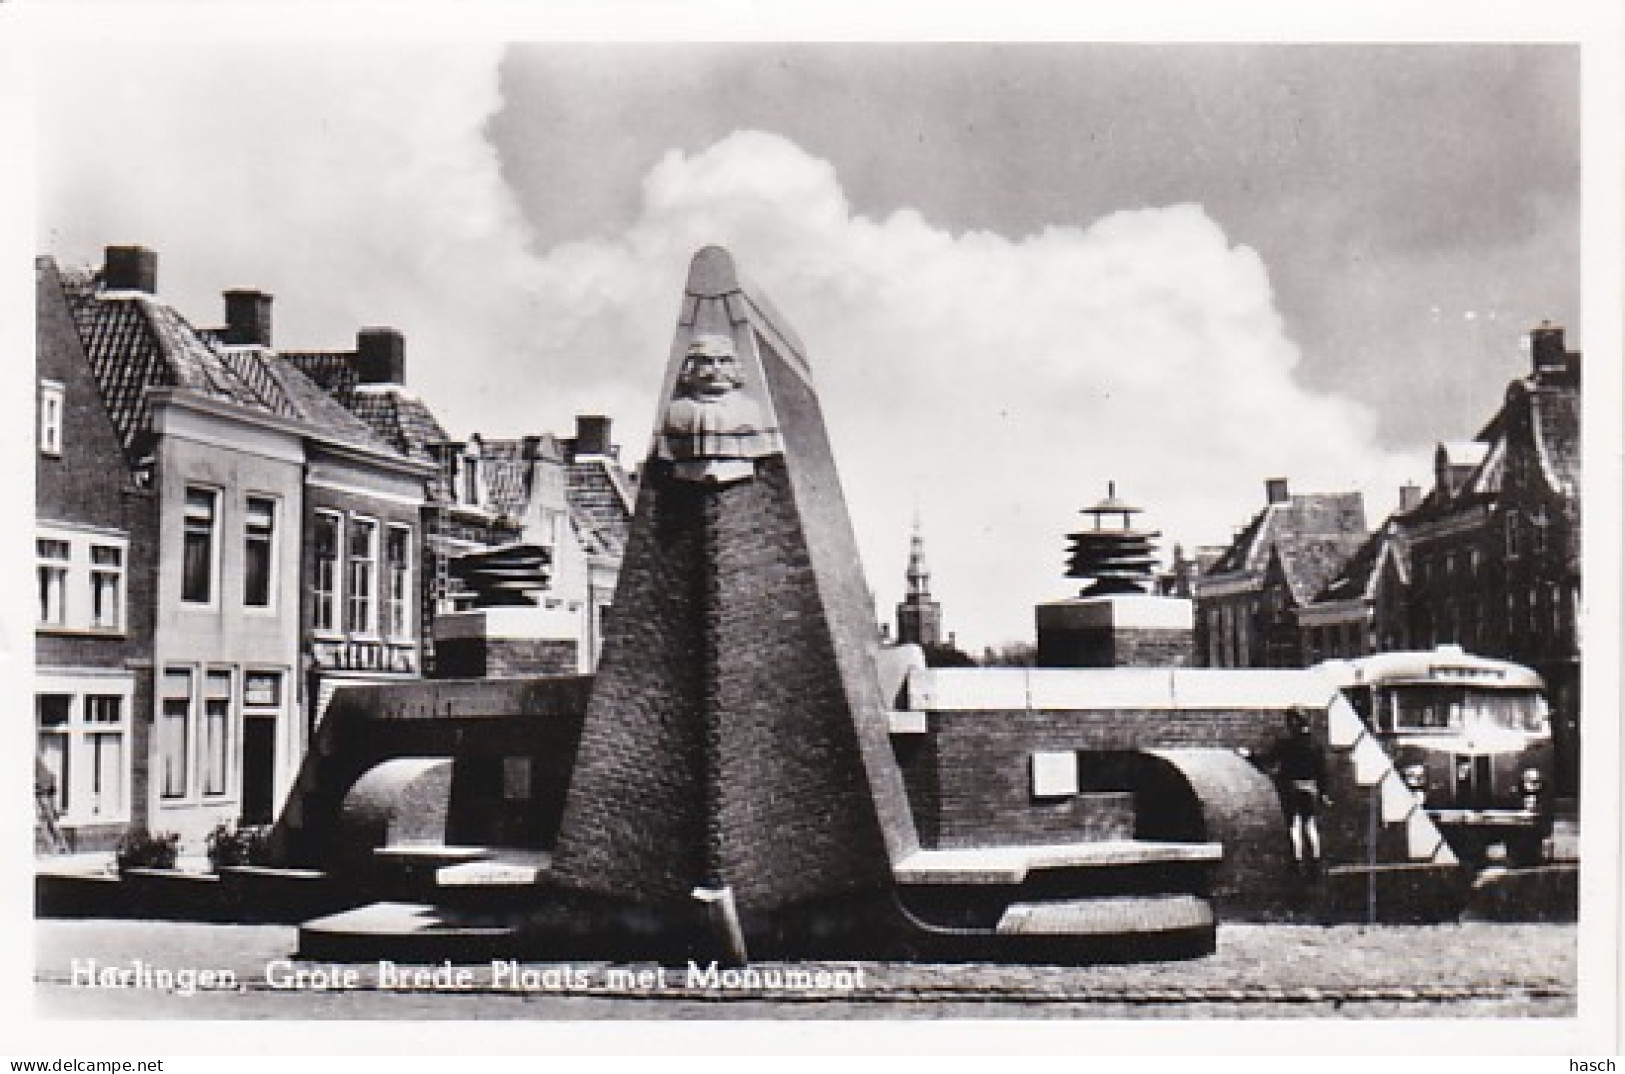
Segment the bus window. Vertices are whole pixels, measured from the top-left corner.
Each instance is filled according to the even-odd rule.
[[[1418,685],[1414,687],[1395,688],[1393,692],[1395,700],[1395,728],[1399,730],[1415,729],[1436,730],[1460,727],[1463,715],[1459,689]]]

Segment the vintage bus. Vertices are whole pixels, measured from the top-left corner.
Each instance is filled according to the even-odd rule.
[[[1467,654],[1459,646],[1445,645],[1431,651],[1401,651],[1330,661],[1320,665],[1387,749],[1395,768],[1464,861],[1483,864],[1493,846],[1501,844],[1509,864],[1538,864],[1553,826],[1553,749],[1549,712],[1540,676],[1522,665]]]

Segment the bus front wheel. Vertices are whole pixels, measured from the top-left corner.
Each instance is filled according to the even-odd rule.
[[[1519,867],[1531,867],[1543,864],[1545,853],[1545,840],[1540,832],[1521,832],[1507,837],[1506,842],[1506,851],[1509,864]]]

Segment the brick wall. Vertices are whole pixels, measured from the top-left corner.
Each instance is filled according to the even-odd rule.
[[[39,517],[121,530],[129,526],[123,493],[129,486],[129,469],[85,356],[54,266],[46,266],[36,275],[36,368],[38,377],[64,385],[61,454],[55,458],[38,451],[36,427],[36,506]]]
[[[1103,626],[1094,628],[1072,629],[1047,628],[1039,633],[1037,663],[1041,667],[1186,667],[1194,665],[1194,635],[1190,630]]]
[[[1191,630],[1119,629],[1114,639],[1114,667],[1186,667],[1194,665],[1194,637]]]
[[[36,277],[36,370],[38,379],[55,381],[64,387],[61,456],[53,457],[37,451],[37,426],[34,440],[36,467],[36,519],[126,533],[129,541],[125,571],[126,631],[121,635],[37,634],[35,658],[39,666],[122,667],[151,655],[156,565],[154,503],[151,493],[136,488],[75,328],[54,264],[43,262]]]
[[[505,638],[475,638],[446,638],[437,643],[437,676],[449,679],[468,678],[518,678],[541,675],[574,675],[578,666],[578,642],[566,639]]]
[[[937,836],[942,845],[1024,841],[1046,833],[1057,837],[1076,830],[1069,827],[1077,819],[1067,808],[1037,807],[1031,795],[1030,756],[1038,751],[1135,751],[1156,748],[1205,747],[1231,751],[1244,746],[1259,754],[1271,748],[1283,731],[1283,715],[1274,711],[1209,710],[1162,713],[1140,711],[936,712],[929,714],[935,749],[901,757],[910,787],[935,786],[938,795]],[[1097,790],[1128,789],[1101,785]]]

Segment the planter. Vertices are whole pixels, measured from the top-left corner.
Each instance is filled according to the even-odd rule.
[[[245,922],[294,924],[356,905],[357,901],[351,892],[332,882],[327,873],[317,870],[244,865],[221,867],[220,874],[224,904],[234,915],[233,920]]]
[[[156,920],[215,922],[235,920],[224,898],[224,889],[217,876],[169,869],[132,868],[124,871],[121,878],[130,910],[125,916]]]

